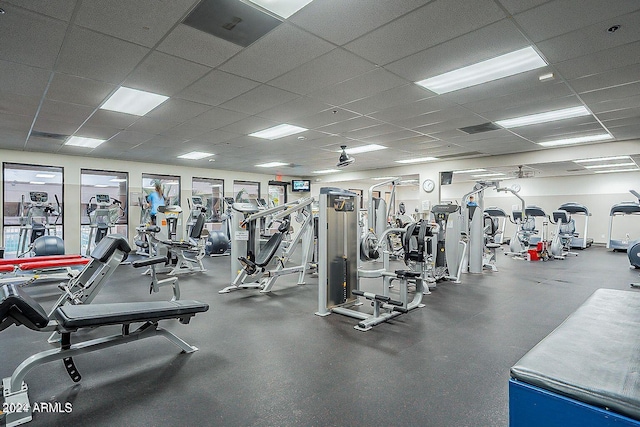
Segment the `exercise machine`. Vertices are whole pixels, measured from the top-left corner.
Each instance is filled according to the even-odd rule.
[[[493,242],[501,245],[509,242],[505,237],[505,233],[504,233],[508,216],[502,208],[492,206],[484,209],[484,214],[490,217],[494,225],[491,227],[495,228],[495,232],[493,235]]]
[[[575,226],[575,222],[572,222],[572,219],[568,212],[564,210],[557,210],[552,213],[553,218],[551,222],[556,225],[555,232],[550,247],[550,255],[555,259],[559,259],[564,260],[569,255],[577,256],[578,254],[570,251],[571,247],[572,239],[574,236]]]
[[[220,255],[229,255],[231,248],[231,222],[232,212],[231,208],[234,203],[234,199],[230,197],[225,197],[223,200],[226,206],[225,213],[221,217],[222,221],[220,230],[214,230],[209,232],[209,237],[206,243],[206,254],[211,256]]]
[[[305,276],[311,263],[312,247],[314,238],[312,206],[315,198],[307,197],[301,199],[256,212],[245,218],[242,222],[253,239],[259,238],[257,230],[262,219],[268,216],[271,222],[280,224],[277,230],[253,257],[249,252],[237,258],[241,266],[241,270],[237,274],[230,286],[224,288],[218,293],[225,293],[242,289],[259,289],[261,293],[269,293],[279,277],[288,274],[298,274],[298,285],[305,285]],[[300,264],[293,266],[287,265],[300,243],[302,247],[302,254]],[[298,224],[295,231],[291,233],[291,225],[292,217]],[[247,248],[255,248],[259,246],[252,242],[248,240]],[[275,255],[280,251],[280,256]]]
[[[530,232],[529,243],[530,246],[534,246],[538,244],[538,242],[544,241],[544,233],[540,234],[540,230],[537,229],[536,224],[536,218],[542,218],[543,226],[545,221],[548,221],[548,217],[544,210],[540,206],[530,205],[525,207],[525,219],[522,226],[524,230]]]
[[[124,213],[121,201],[112,198],[106,194],[97,194],[91,198],[87,204],[86,212],[90,220],[90,231],[85,255],[89,256],[91,253],[91,247],[99,243],[106,235],[113,233],[113,228]],[[95,199],[95,203],[91,202]]]
[[[384,265],[382,269],[370,270],[359,269],[360,259],[360,229],[358,225],[358,195],[352,192],[336,188],[324,187],[320,189],[319,202],[318,269],[319,278],[318,311],[314,314],[324,316],[335,313],[358,319],[359,323],[353,327],[361,331],[366,331],[377,325],[417,308],[424,307],[421,302],[424,290],[424,282],[419,271],[399,270],[392,272],[388,270],[388,251],[383,261]],[[360,290],[360,282],[361,278],[382,278],[384,290],[381,294]],[[392,279],[400,280],[399,299],[392,298],[390,292]],[[370,301],[373,307],[373,314],[354,309],[362,304],[361,299]],[[406,233],[406,229],[387,228],[379,240],[381,246],[385,244],[384,233],[401,231]],[[412,301],[408,300],[408,288],[410,280],[415,283],[415,292]]]
[[[434,222],[438,225],[436,232],[436,244],[434,264],[433,277],[436,281],[445,280],[450,280],[456,283],[460,283],[463,261],[467,252],[467,235],[462,231],[463,224],[460,206],[452,204],[441,204],[439,205],[434,205],[431,210]]]
[[[617,203],[611,207],[610,212],[608,235],[606,248],[616,251],[627,251],[629,246],[629,242],[636,239],[632,239],[629,233],[626,234],[624,239],[615,239],[612,237],[613,223],[615,216],[637,215],[640,214],[640,194],[634,190],[630,190],[631,193],[638,198],[639,202],[632,202],[632,201]]]
[[[593,238],[588,237],[588,227],[589,217],[592,215],[586,206],[575,202],[569,202],[561,205],[557,210],[564,210],[570,215],[574,230],[570,244],[570,248],[585,249],[589,247],[593,244]],[[576,224],[575,218],[576,216],[580,217],[584,216],[584,225],[582,233],[576,233]]]
[[[17,252],[16,257],[24,257],[31,249],[30,245],[34,243],[37,238],[47,235],[56,235],[56,229],[58,222],[62,215],[62,207],[56,194],[55,196],[56,206],[48,201],[49,196],[47,192],[39,191],[29,191],[29,201],[25,203],[25,198],[23,194],[19,206],[19,211],[20,215],[19,220],[20,227]],[[52,217],[55,217],[54,223],[51,222]],[[43,254],[46,255],[54,255],[52,254]]]
[[[66,370],[73,382],[79,382],[82,377],[72,357],[154,336],[162,336],[180,348],[183,353],[193,353],[199,349],[187,343],[174,334],[158,325],[161,320],[176,319],[186,325],[195,314],[208,311],[209,305],[196,301],[177,301],[137,302],[87,305],[68,305],[56,307],[51,317],[47,315],[43,307],[35,301],[20,288],[14,285],[3,285],[0,289],[0,331],[14,325],[18,326],[22,325],[34,331],[45,332],[52,332],[61,336],[58,348],[42,351],[27,358],[16,368],[11,376],[3,379],[2,390],[5,404],[10,408],[18,408],[22,410],[6,413],[6,425],[15,426],[31,421],[33,416],[28,394],[28,387],[24,380],[27,374],[33,369],[51,361],[62,360]],[[88,328],[93,329],[110,325],[120,325],[122,333],[79,342],[72,343],[72,335],[79,330]],[[136,323],[142,324],[133,331],[131,326]]]

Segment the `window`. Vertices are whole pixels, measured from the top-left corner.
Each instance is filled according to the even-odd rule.
[[[268,206],[273,207],[281,205],[287,203],[287,183],[282,182],[278,181],[269,181],[268,192]]]
[[[200,178],[194,177],[192,180],[192,197],[201,197],[203,204],[207,209],[205,216],[206,223],[217,223],[221,222],[221,216],[223,213],[224,207],[222,201],[224,194],[224,181],[220,179],[206,178]]]
[[[33,224],[41,224],[45,226],[45,233],[63,237],[63,205],[63,168],[48,166],[21,164],[3,163],[3,243],[5,247],[5,257],[16,255],[26,251],[31,239],[31,232]],[[18,244],[22,235],[22,243]]]
[[[257,201],[260,197],[260,182],[234,180],[233,186],[233,197],[236,202],[246,202]]]
[[[142,177],[143,194],[145,197],[153,191],[156,183],[160,183],[166,203],[166,205],[180,205],[180,176],[149,174],[143,174]]]
[[[81,253],[85,253],[91,236],[91,240],[95,241],[91,232],[91,225],[96,226],[96,222],[103,222],[109,225],[109,233],[116,233],[127,236],[128,228],[128,214],[127,196],[128,186],[128,174],[124,172],[107,171],[82,169],[81,174],[80,208],[81,220]]]

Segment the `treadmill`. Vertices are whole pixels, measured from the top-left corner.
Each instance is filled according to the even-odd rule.
[[[640,214],[640,203],[634,202],[623,202],[615,204],[611,207],[610,214],[609,228],[607,245],[607,249],[612,249],[615,251],[627,251],[629,244],[629,240],[627,237],[623,240],[612,238],[612,232],[613,220],[615,216],[628,215],[636,215]]]
[[[588,229],[588,221],[591,214],[586,206],[575,202],[569,202],[561,205],[557,210],[564,210],[571,215],[584,215],[584,229],[582,233],[577,233],[577,235],[572,237],[570,244],[571,248],[584,249],[590,247],[593,243],[593,238],[587,237]]]

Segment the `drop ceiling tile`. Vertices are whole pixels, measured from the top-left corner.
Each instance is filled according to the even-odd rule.
[[[206,127],[209,129],[215,129],[239,121],[249,116],[247,114],[216,107],[213,108],[185,122],[185,125],[192,125],[202,127]]]
[[[0,91],[0,114],[10,114],[34,117],[40,101],[38,97],[19,95]]]
[[[435,94],[412,83],[407,85],[385,91],[375,95],[359,100],[348,103],[340,107],[363,114],[368,114],[390,108],[418,101],[430,97],[434,97]]]
[[[206,127],[196,126],[189,124],[184,123],[165,131],[161,133],[161,136],[172,138],[176,138],[185,140],[189,140],[200,136],[210,131],[210,129]]]
[[[634,42],[604,50],[569,60],[558,62],[555,67],[565,79],[569,80],[604,72],[608,71],[615,68],[623,67],[637,63],[637,58],[640,57],[640,42]]]
[[[176,148],[182,145],[186,141],[178,138],[171,138],[160,136],[155,136],[155,137],[144,143],[140,146],[146,149],[167,149]]]
[[[181,91],[212,70],[208,67],[158,52],[152,52],[142,63],[138,65],[132,74],[124,81],[123,86],[168,96],[172,96]]]
[[[145,142],[153,138],[155,135],[151,133],[140,132],[127,130],[119,133],[109,140],[109,143],[120,144],[124,145],[135,146]]]
[[[542,53],[551,63],[561,62],[603,50],[610,49],[632,42],[637,42],[640,38],[640,28],[636,24],[640,19],[640,12],[635,12],[617,18],[599,22],[599,23],[538,43],[537,46]],[[616,24],[620,24],[625,31],[621,30],[612,35],[606,31],[610,26]]]
[[[598,0],[565,0],[546,3],[540,6],[517,15],[515,19],[529,37],[535,42],[539,42],[607,20],[638,10],[638,2],[633,0],[622,0],[611,3]],[[604,32],[608,27],[601,28]]]
[[[53,68],[59,50],[62,44],[67,24],[63,22],[3,3],[6,14],[2,15],[2,24],[0,28],[0,56],[3,60],[35,66],[49,70]]]
[[[122,0],[111,0],[107,2],[100,0],[83,0],[79,11],[76,17],[76,24],[93,30],[148,47],[152,47],[183,17],[193,4],[193,0],[175,0],[159,4],[153,0],[138,0],[134,1]]]
[[[157,50],[163,52],[204,65],[212,67],[216,67],[243,49],[242,47],[229,42],[186,25],[180,24],[174,29],[167,36],[158,46]]]
[[[612,129],[611,128],[611,132],[616,139],[618,140],[637,139],[640,134],[640,125],[634,125],[630,126],[617,127]]]
[[[372,126],[344,133],[345,137],[358,140],[363,140],[372,137],[391,133],[400,131],[404,129],[394,125],[386,123]]]
[[[33,117],[29,116],[25,116],[9,114],[4,114],[0,113],[0,130],[4,131],[5,130],[28,132],[30,129]]]
[[[292,120],[290,124],[301,126],[310,129],[316,129],[331,124],[340,122],[354,118],[358,116],[358,114],[338,108],[332,108],[334,109],[329,109],[311,116],[303,117]]]
[[[640,81],[640,63],[596,74],[569,81],[569,83],[574,90],[579,93],[583,93],[606,88]]]
[[[379,144],[383,145],[396,146],[393,144],[401,141],[408,142],[403,140],[411,139],[413,142],[418,141],[423,141],[425,142],[433,140],[429,137],[412,131],[407,130],[403,130],[397,132],[374,136],[368,138],[360,139],[361,140],[368,143]]]
[[[32,151],[47,152],[52,153],[56,152],[63,146],[63,142],[55,139],[42,138],[38,137],[30,137],[27,142],[26,147],[25,147],[27,151]],[[24,146],[24,139],[23,144]]]
[[[62,122],[58,120],[50,120],[44,119],[42,115],[40,115],[35,122],[33,130],[36,131],[49,133],[54,134],[66,135],[70,135],[77,130],[78,126],[77,124],[73,124]]]
[[[252,115],[295,99],[300,96],[268,85],[263,84],[235,98],[220,105],[221,108],[240,112]]]
[[[105,126],[123,130],[127,128],[137,120],[138,116],[111,111],[103,110],[98,110],[86,121],[85,126]]]
[[[635,82],[629,84],[607,88],[600,90],[588,92],[580,95],[581,99],[588,105],[601,102],[613,100],[622,99],[633,96],[640,95],[640,82]]]
[[[331,134],[342,134],[353,131],[361,129],[368,128],[381,124],[381,122],[377,120],[367,117],[361,116],[317,128],[318,131]]]
[[[16,94],[36,97],[40,97],[48,82],[50,76],[50,72],[46,70],[16,63],[4,61],[0,60],[0,74],[2,77],[2,87],[4,91]]]
[[[373,64],[362,59],[342,49],[338,48],[320,57],[310,61],[299,67],[269,82],[272,85],[296,93],[304,95],[325,87],[341,82],[369,71],[375,68]]]
[[[177,97],[200,103],[216,106],[258,86],[259,83],[231,74],[216,70],[210,73],[195,83],[178,94]]]
[[[563,123],[551,123],[546,126],[538,125],[528,126],[512,129],[515,134],[531,141],[538,142],[567,137],[580,136],[592,133],[603,133],[604,131],[601,125],[592,118],[586,117],[578,118],[562,120]]]
[[[330,51],[334,46],[319,38],[286,23],[283,23],[271,32],[248,47],[221,66],[221,70],[264,83]]]
[[[611,121],[622,121],[625,119],[637,120],[635,121],[640,124],[640,104],[636,104],[635,108],[630,108],[626,109],[607,112],[598,114],[597,117],[608,127],[612,125],[616,125]]]
[[[540,5],[551,0],[500,0],[500,3],[508,10],[510,14],[514,15],[516,14]]]
[[[76,0],[55,0],[51,1],[35,0],[5,0],[4,3],[14,4],[23,8],[58,19],[68,21],[71,19],[72,13],[76,4]]]
[[[71,31],[60,54],[57,70],[59,72],[106,82],[116,84],[120,83],[135,67],[148,52],[146,48],[111,37],[93,32],[76,26]]]
[[[482,113],[482,116],[491,121],[501,120],[551,111],[581,106],[583,105],[578,98],[574,95],[561,98],[532,102],[520,105],[503,108],[493,111],[487,111]]]
[[[442,97],[434,97],[385,109],[368,115],[382,121],[394,123],[396,121],[404,120],[404,119],[418,116],[423,114],[430,113],[445,109],[454,107],[454,104],[446,100]]]
[[[422,7],[350,43],[346,44],[345,48],[378,65],[383,65],[420,51],[505,18],[505,13],[491,0],[438,0]]]
[[[404,119],[398,119],[391,121],[395,124],[404,128],[413,129],[431,124],[438,123],[448,120],[463,118],[467,118],[471,120],[482,122],[482,118],[478,116],[461,106],[455,106],[442,110],[435,111]]]
[[[381,68],[378,68],[340,83],[309,93],[308,97],[333,105],[340,105],[351,101],[368,97],[392,88],[405,85],[407,81]]]
[[[508,19],[503,20],[427,49],[386,65],[385,68],[414,82],[511,52],[525,47],[529,45],[528,41],[520,32],[512,20]]]
[[[306,97],[299,97],[293,100],[258,113],[257,115],[261,117],[280,122],[285,122],[300,117],[309,116],[327,109],[331,106]]]
[[[364,8],[360,3],[352,1],[326,0],[314,0],[299,12],[288,19],[295,24],[336,44],[342,45],[394,19],[426,3],[426,0],[396,0],[392,2],[369,2]]]
[[[465,108],[476,113],[481,114],[485,112],[504,109],[516,108],[525,105],[535,103],[543,103],[555,99],[567,97],[574,94],[566,83],[555,80],[552,81],[542,82],[533,88],[521,91],[471,102],[464,104]]]
[[[160,134],[162,132],[180,124],[179,122],[172,120],[167,120],[155,119],[147,117],[140,117],[137,121],[127,128],[127,131],[131,131],[149,133],[156,135]]]
[[[60,73],[55,73],[46,95],[47,99],[77,104],[94,107],[98,107],[106,98],[111,93],[118,87],[108,83]]]
[[[209,105],[206,105],[181,99],[170,98],[145,116],[153,119],[164,120],[182,123],[201,114],[210,109]]]
[[[76,131],[74,135],[93,138],[102,139],[107,140],[119,133],[120,129],[110,127],[98,126],[92,126],[84,125]]]
[[[276,125],[281,124],[269,120],[257,117],[249,117],[236,122],[229,125],[224,126],[219,129],[225,132],[233,133],[243,135],[245,135],[269,128]],[[252,137],[246,137],[253,141],[258,138]]]
[[[220,144],[231,140],[237,138],[242,135],[235,133],[226,132],[218,130],[212,130],[214,131],[209,131],[195,138],[191,139],[190,143],[191,142],[203,143],[210,144]]]

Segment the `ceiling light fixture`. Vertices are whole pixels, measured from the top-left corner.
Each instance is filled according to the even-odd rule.
[[[625,163],[606,164],[596,165],[589,165],[583,166],[587,169],[609,168],[619,167],[636,166],[638,166],[633,162],[627,162]]]
[[[628,172],[632,172],[639,171],[640,169],[636,168],[626,169],[605,170],[598,171],[594,171],[594,173],[609,173]]]
[[[590,115],[590,112],[583,106],[578,106],[564,109],[551,111],[508,119],[496,121],[494,122],[504,128],[512,128],[549,122],[571,118]]]
[[[340,170],[338,169],[325,169],[327,170],[322,170],[314,171],[311,173],[318,174],[326,174],[340,172]]]
[[[478,169],[473,169],[457,171],[453,171],[454,174],[464,174],[469,173],[484,172],[487,170],[485,169],[480,168]]]
[[[358,154],[386,149],[388,148],[388,147],[376,144],[367,144],[369,145],[365,145],[353,148],[346,149],[346,146],[341,146],[342,149],[348,154]]]
[[[28,183],[35,185],[44,185],[45,183],[46,182],[36,181],[31,181]]]
[[[143,116],[167,100],[169,97],[153,93],[125,87],[120,87],[116,92],[104,102],[100,108],[101,109],[130,114],[139,116]]]
[[[531,47],[527,47],[522,49],[474,64],[429,78],[415,83],[418,85],[424,87],[438,94],[442,94],[469,87],[543,67],[547,65],[546,61]]]
[[[581,163],[598,162],[602,161],[623,160],[629,160],[631,159],[628,155],[625,155],[621,156],[603,157],[587,159],[575,160],[574,163]]]
[[[395,178],[397,177],[389,176],[384,176],[382,177],[376,177],[370,179],[377,181],[388,180],[390,180]]]
[[[483,174],[473,175],[474,178],[487,177],[492,177],[503,176],[506,174],[502,173],[485,173],[487,174]]]
[[[553,78],[555,77],[553,73],[547,73],[539,76],[539,81],[543,81],[555,79]]]
[[[420,157],[422,158],[417,158],[401,160],[396,160],[397,163],[407,164],[412,163],[418,163],[431,161],[438,160],[438,158],[434,157]]]
[[[287,124],[282,124],[273,127],[249,134],[249,136],[260,138],[264,139],[273,140],[303,132],[309,129]]]
[[[128,180],[125,178],[113,178],[115,179],[111,179],[110,182],[114,182],[118,183],[125,182]]]
[[[248,0],[253,3],[265,9],[270,11],[283,18],[288,18],[302,8],[311,2],[313,0]]]
[[[101,188],[105,188],[109,187],[109,185],[103,184],[95,184],[94,187]]]
[[[280,162],[269,162],[267,163],[266,163],[255,165],[257,167],[261,167],[265,168],[276,167],[284,166],[288,165],[288,163]]]
[[[204,152],[194,151],[192,152],[187,153],[177,156],[177,157],[181,159],[198,160],[213,156],[215,154]]]
[[[39,173],[34,176],[37,178],[55,178],[55,175],[53,174],[45,174]]]
[[[542,142],[538,143],[540,145],[546,147],[550,147],[568,145],[590,142],[595,142],[608,140],[614,138],[609,134],[597,134],[593,135],[571,138],[561,139]]]
[[[64,145],[69,146],[74,146],[88,148],[96,148],[107,140],[92,138],[76,136],[72,136],[66,141]]]

